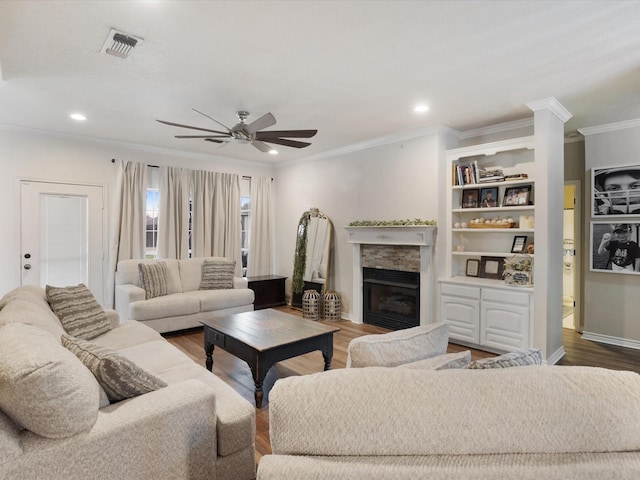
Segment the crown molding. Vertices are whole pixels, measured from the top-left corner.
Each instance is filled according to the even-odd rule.
[[[458,132],[459,139],[465,139],[488,135],[509,131],[521,128],[533,127],[534,123],[533,118],[529,117],[524,119],[497,124],[485,127],[481,127],[476,129]]]
[[[624,121],[611,123],[597,126],[581,128],[578,129],[578,132],[585,136],[602,133],[604,133],[626,129],[631,128],[635,128],[640,127],[640,119],[633,119]]]
[[[564,123],[570,119],[572,115],[555,97],[549,97],[544,99],[533,101],[526,104],[528,108],[535,112],[542,110],[549,110],[554,114]]]

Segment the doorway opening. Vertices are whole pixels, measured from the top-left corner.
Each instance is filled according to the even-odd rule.
[[[579,294],[580,276],[580,264],[579,260],[580,232],[581,219],[578,199],[580,187],[579,181],[566,181],[564,188],[563,235],[563,263],[562,267],[563,273],[563,328],[581,331]]]

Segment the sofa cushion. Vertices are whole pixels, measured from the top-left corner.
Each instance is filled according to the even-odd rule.
[[[60,320],[67,334],[85,339],[92,339],[110,330],[112,326],[104,311],[88,288],[83,283],[76,286],[60,287],[46,285],[46,294],[47,300],[52,310]]]
[[[89,370],[70,352],[61,346],[59,342],[48,333],[36,327],[18,323],[12,323],[0,328],[0,408],[17,424],[41,436],[52,438],[64,438],[78,433],[91,427],[97,419],[99,404],[99,385]]]
[[[105,334],[92,340],[92,342],[115,350],[119,350],[131,346],[163,339],[158,332],[139,322],[131,320],[131,321],[124,322]]]
[[[167,295],[168,291],[168,269],[166,263],[162,261],[149,264],[141,263],[138,264],[138,269],[140,277],[140,282],[141,286],[145,291],[145,298],[148,299]]]
[[[131,284],[141,288],[138,264],[152,264],[160,261],[155,259],[130,259],[118,261],[116,275],[116,285]],[[177,259],[161,259],[167,266],[168,271],[167,286],[167,294],[179,293],[182,292],[182,287]]]
[[[423,369],[428,370],[439,370],[452,369],[467,368],[471,360],[471,352],[467,350],[462,352],[452,353],[429,358],[401,365],[397,368]]]
[[[540,349],[528,349],[508,353],[495,357],[476,360],[471,362],[467,368],[472,369],[480,369],[503,368],[534,365],[542,365],[542,353]]]
[[[62,344],[79,358],[95,377],[106,392],[110,402],[115,402],[154,391],[167,386],[165,382],[140,368],[133,362],[124,356],[106,347],[77,338],[64,335],[62,339]]]
[[[40,289],[40,301],[38,302],[22,298],[16,298],[5,305],[0,312],[0,326],[12,323],[21,323],[31,325],[47,331],[58,340],[65,331],[59,319],[52,311],[45,298],[44,289]]]
[[[236,261],[226,260],[204,260],[202,267],[202,277],[199,289],[202,290],[209,290],[232,289]]]
[[[200,310],[200,303],[199,299],[183,294],[174,294],[142,301],[132,302],[129,306],[129,319],[141,321],[198,313]]]
[[[352,340],[349,344],[348,349],[347,367],[352,368],[375,366],[382,366],[391,367],[439,355],[445,354],[448,344],[448,326],[442,322],[428,325],[415,327],[383,334],[361,336]]]
[[[22,454],[23,451],[20,444],[20,430],[14,422],[1,411],[0,412],[0,465]]]
[[[252,304],[254,300],[254,293],[252,289],[245,289],[208,290],[201,290],[190,292],[185,292],[185,296],[197,299],[200,303],[200,311],[204,312],[208,312],[237,307]]]

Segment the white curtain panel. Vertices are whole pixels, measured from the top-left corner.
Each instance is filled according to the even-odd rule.
[[[229,174],[204,171],[193,171],[191,175],[192,207],[192,257],[221,256],[236,261],[236,276],[241,276],[241,259],[240,236],[241,232],[240,215],[240,177],[236,174]]]
[[[180,168],[161,166],[160,171],[159,198],[159,217],[157,251],[157,258],[173,258],[180,259],[188,257],[188,239],[189,217],[188,205],[189,199],[189,179],[188,172]]]
[[[273,221],[271,191],[272,179],[269,177],[253,177],[251,180],[251,218],[250,237],[249,241],[250,249],[247,268],[247,276],[271,275],[273,272]]]
[[[147,164],[117,160],[116,165],[116,177],[111,228],[112,236],[109,251],[109,263],[107,287],[107,297],[113,306],[115,274],[117,264],[120,260],[145,258],[146,202]]]

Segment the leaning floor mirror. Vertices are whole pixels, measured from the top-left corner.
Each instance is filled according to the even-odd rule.
[[[322,294],[329,290],[329,285],[331,278],[331,253],[333,240],[333,227],[329,217],[316,208],[312,208],[302,214],[296,231],[296,246],[294,258],[294,268],[292,279],[291,306],[295,308],[302,308],[302,296],[304,291],[313,289]]]

